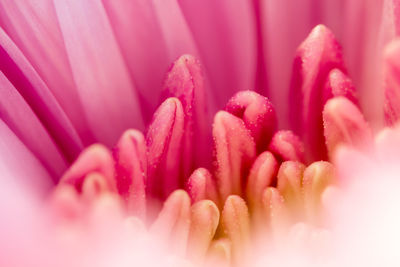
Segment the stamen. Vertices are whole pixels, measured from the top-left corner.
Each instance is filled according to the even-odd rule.
[[[164,205],[157,218],[152,225],[150,229],[150,232],[168,247],[173,254],[184,256],[186,252],[186,248],[189,234],[190,224],[190,199],[187,193],[182,190],[176,190],[170,195],[164,203]]]
[[[259,213],[262,205],[262,196],[265,189],[273,183],[277,173],[278,169],[278,163],[275,158],[271,152],[266,151],[258,156],[251,168],[248,178],[246,189],[246,195],[248,203],[250,210],[254,213]]]
[[[217,183],[221,199],[223,201],[231,194],[241,195],[243,186],[246,184],[245,181],[249,169],[256,155],[256,147],[253,139],[249,131],[242,120],[224,111],[220,111],[215,115],[213,129],[213,133],[215,145],[215,153],[217,169],[216,173]]]
[[[277,188],[285,200],[286,205],[290,210],[293,216],[294,220],[302,219],[303,211],[303,199],[301,185],[302,180],[305,167],[302,163],[293,161],[286,161],[281,164],[278,174],[277,179]]]
[[[331,98],[339,96],[343,96],[347,98],[351,101],[358,106],[358,99],[356,94],[356,90],[350,78],[344,73],[339,69],[331,70],[325,83],[324,96],[323,95],[324,102],[328,101]]]
[[[177,97],[181,102],[185,116],[185,127],[184,125],[182,156],[183,174],[186,179],[189,176],[196,166],[203,166],[208,163],[207,158],[204,156],[211,153],[211,139],[209,133],[209,121],[207,121],[207,116],[205,88],[203,75],[199,61],[191,55],[183,55],[176,60],[169,71],[164,84],[164,97]]]
[[[313,222],[318,220],[318,216],[321,209],[321,198],[323,193],[327,187],[334,183],[334,168],[332,164],[328,162],[321,161],[319,162],[315,162],[308,166],[304,172],[302,184],[304,196],[305,209],[309,219]]]
[[[188,244],[188,257],[195,262],[199,262],[203,261],[207,251],[210,246],[211,242],[214,237],[217,227],[219,223],[219,211],[216,205],[212,201],[208,200],[201,200],[193,205],[191,208],[191,224],[189,237]]]
[[[323,114],[324,126],[324,133],[330,158],[332,158],[336,149],[340,145],[346,144],[364,151],[370,151],[373,142],[371,129],[359,110],[351,101],[344,97],[335,97],[327,102],[324,108]]]
[[[164,199],[173,191],[183,186],[183,180],[181,176],[181,162],[182,140],[184,128],[184,112],[180,101],[175,98],[170,98],[163,102],[154,115],[153,121],[150,126],[146,137],[148,168],[148,177],[146,190],[150,197]]]
[[[96,145],[91,146],[84,151],[72,165],[60,180],[60,184],[71,184],[80,192],[82,189],[83,182],[87,175],[91,173],[96,172],[104,176],[107,183],[108,187],[112,192],[116,192],[115,172],[114,167],[114,162],[110,151],[105,147],[101,145]]]
[[[264,190],[262,198],[263,209],[264,213],[263,223],[263,229],[260,229],[261,231],[269,233],[274,237],[279,236],[287,226],[288,222],[288,216],[286,208],[284,199],[276,187],[269,187]]]
[[[145,188],[147,172],[146,146],[144,137],[142,133],[136,130],[127,130],[122,136],[118,142],[113,152],[115,162],[117,187],[119,193],[127,203],[128,211],[131,214],[143,219],[145,217],[146,209],[146,203]]]
[[[324,104],[323,94],[326,81],[331,70],[338,69],[345,72],[341,48],[331,31],[323,25],[318,25],[312,31],[303,43],[299,47],[294,62],[290,98],[290,116],[291,122],[296,134],[299,134],[307,145],[306,150],[306,159],[310,161],[326,159],[327,157],[323,132],[322,111]]]
[[[95,199],[102,194],[107,192],[111,192],[107,185],[106,178],[101,174],[96,172],[92,172],[85,177],[82,187],[82,191],[81,194],[86,198],[91,199]]]
[[[266,149],[276,128],[276,114],[271,102],[265,97],[258,94],[252,91],[241,91],[232,97],[227,104],[225,110],[242,119],[249,130],[255,141],[257,146],[257,152],[260,153]]]
[[[400,79],[399,81],[400,73],[400,39],[397,39],[389,44],[386,49],[384,55],[384,68],[385,90],[385,102],[384,104],[385,118],[387,125],[392,126],[397,122],[400,116]]]
[[[222,213],[222,224],[224,229],[232,244],[233,260],[238,263],[242,258],[246,258],[248,249],[250,244],[250,219],[248,209],[246,204],[244,200],[238,196],[234,195],[230,195],[226,200]]]
[[[269,145],[268,150],[272,152],[276,156],[279,161],[295,161],[304,162],[305,158],[304,151],[305,153],[304,145],[298,136],[291,131],[285,130],[280,131],[276,132],[271,141]]]
[[[191,198],[192,202],[193,203],[197,202],[201,200],[208,199],[213,201],[218,204],[218,195],[214,180],[213,179],[211,173],[207,169],[203,168],[199,168],[193,172],[193,174],[189,177],[188,182],[186,186],[186,190]]]

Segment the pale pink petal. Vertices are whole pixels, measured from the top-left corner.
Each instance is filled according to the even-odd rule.
[[[387,27],[388,31],[393,31],[394,35],[396,35],[396,36],[400,34],[400,1],[398,0],[385,0],[383,8],[384,12],[383,19],[388,21],[386,22],[391,24],[389,25],[382,24]]]
[[[268,99],[252,91],[241,91],[232,97],[227,104],[225,110],[242,119],[247,127],[250,131],[257,145],[257,152],[260,153],[266,149],[275,130],[277,122],[276,121],[276,116],[274,108]]]
[[[338,40],[343,41],[343,31],[346,26],[348,26],[343,19],[343,13],[345,10],[345,5],[348,0],[326,0],[322,1],[318,0],[314,0],[314,4],[318,6],[319,10],[320,22],[327,26],[334,32],[338,39]]]
[[[362,113],[359,110],[351,101],[344,97],[336,97],[326,102],[323,113],[324,127],[324,133],[326,141],[326,145],[331,158],[333,157],[336,149],[341,145],[345,144],[364,151],[370,151],[372,144],[372,132],[368,124],[365,120]]]
[[[87,118],[89,128],[97,140],[109,146],[113,145],[124,130],[134,127],[143,128],[143,123],[140,108],[135,89],[111,27],[109,23],[107,15],[101,2],[84,0],[82,1],[53,1],[59,21],[73,75],[84,111],[82,115]]]
[[[195,167],[199,166],[208,167],[210,164],[208,155],[212,153],[212,144],[209,126],[212,122],[207,114],[207,107],[205,98],[205,88],[203,75],[199,61],[192,56],[188,55],[184,55],[175,61],[167,75],[164,85],[163,94],[164,97],[176,97],[181,101],[185,116],[185,126],[183,140],[182,160],[183,170],[183,174],[186,178],[192,173]]]
[[[83,114],[82,104],[77,93],[74,80],[66,52],[63,37],[60,30],[57,16],[54,7],[53,0],[43,0],[39,1],[31,0],[2,0],[0,3],[0,25],[20,50],[52,93],[59,103],[85,143],[94,141],[88,132],[87,123]],[[16,55],[11,56],[24,71],[31,71],[22,67],[20,60],[14,58]],[[44,87],[39,82],[31,81],[36,86]]]
[[[255,91],[260,92],[264,95],[268,95],[267,93],[269,88],[268,79],[266,69],[267,64],[265,60],[266,59],[265,55],[267,51],[265,51],[264,42],[265,42],[263,34],[264,30],[263,25],[262,9],[263,5],[262,1],[253,1],[254,16],[256,25],[256,29],[257,43],[256,41],[257,49],[257,61],[255,81]]]
[[[290,82],[291,68],[296,49],[306,36],[313,26],[317,23],[313,17],[313,15],[318,13],[313,10],[314,5],[312,0],[293,1],[291,0],[276,0],[272,1],[260,1],[259,7],[260,9],[260,22],[263,51],[266,73],[262,74],[267,76],[268,88],[269,92],[262,92],[262,94],[267,95],[275,105],[281,128],[287,129],[289,127],[288,118],[289,111],[287,103]]]
[[[42,190],[47,188],[39,188],[44,185],[49,187],[50,178],[34,157],[18,140],[9,130],[5,130],[6,125],[0,122],[1,139],[0,144],[2,153],[1,154],[0,167],[2,176],[0,180],[0,211],[2,215],[0,222],[0,233],[1,237],[0,244],[1,255],[0,262],[0,266],[13,266],[20,267],[29,265],[34,266],[46,266],[53,265],[60,261],[61,256],[57,252],[57,245],[51,241],[51,233],[43,207],[43,203],[44,195],[38,195],[38,193],[49,193]],[[7,150],[14,153],[3,154]],[[35,241],[41,240],[40,245]],[[55,262],[56,255],[59,257]],[[7,135],[7,131],[12,135]]]
[[[74,186],[80,193],[81,190],[86,177],[92,173],[98,173],[104,176],[107,182],[109,189],[116,192],[115,170],[114,167],[114,163],[111,152],[105,147],[101,145],[96,144],[86,148],[68,170],[65,172],[60,181],[61,184],[65,184]]]
[[[198,50],[194,39],[191,31],[190,30],[181,8],[178,3],[178,0],[153,0],[154,10],[160,26],[163,38],[164,43],[165,43],[168,56],[168,60],[171,62],[175,60],[179,57],[184,54],[190,54],[194,56],[199,58]]]
[[[196,42],[213,90],[214,97],[217,101],[219,108],[225,103],[233,93],[242,90],[255,90],[255,78],[257,63],[257,37],[256,20],[255,15],[251,1],[238,1],[234,2],[227,0],[214,1],[214,0],[193,1],[189,0],[178,0]]]
[[[183,181],[181,169],[181,162],[182,140],[184,128],[184,112],[181,102],[176,98],[168,98],[158,109],[154,115],[153,120],[148,130],[146,138],[148,157],[148,177],[146,190],[150,197],[155,198],[166,199],[170,193],[176,189],[183,187]]]
[[[0,59],[2,63],[0,67],[0,71],[4,74],[27,103],[35,114],[39,117],[41,122],[62,152],[65,156],[67,160],[72,161],[78,154],[82,148],[82,143],[73,125],[45,84],[21,52],[5,33],[1,28],[0,30]]]
[[[37,158],[49,172],[53,177],[56,182],[67,167],[65,159],[58,149],[51,137],[43,126],[36,114],[32,110],[23,98],[4,75],[0,70],[0,86],[1,90],[0,107],[0,117],[2,120]]]
[[[323,25],[319,25],[314,28],[310,34],[297,50],[293,66],[293,74],[290,94],[290,118],[292,126],[296,133],[300,135],[306,145],[306,159],[311,160],[326,159],[326,151],[324,143],[322,116],[322,111],[324,103],[323,94],[325,83],[330,71],[335,68],[344,71],[344,66],[341,49],[332,32]]]
[[[17,188],[21,188],[28,189],[29,193],[39,194],[41,195],[46,193],[53,183],[51,177],[46,170],[38,160],[32,153],[19,139],[6,124],[3,120],[0,120],[0,136],[1,134],[0,143],[0,169],[3,183],[11,184]]]
[[[388,42],[385,31],[390,28],[382,24],[382,20],[389,20],[392,16],[388,13],[393,11],[393,9],[387,9],[386,13],[383,9],[383,4],[389,4],[390,0],[355,0],[345,2],[344,11],[342,17],[344,21],[343,30],[343,40],[342,42],[344,55],[349,72],[349,76],[352,78],[359,93],[360,101],[360,105],[368,121],[370,121],[374,129],[379,129],[382,125],[383,101],[382,78],[382,53],[384,45]]]
[[[386,124],[391,126],[397,123],[399,119],[400,115],[400,51],[400,39],[396,39],[387,46],[385,52],[384,70],[384,74],[385,100],[384,104],[385,120]]]
[[[143,114],[146,121],[151,120],[151,115],[159,101],[159,96],[162,87],[162,83],[171,60],[167,52],[160,26],[153,7],[152,1],[142,0],[103,0],[103,3],[109,17],[110,22],[120,46],[131,75],[135,83],[140,99]]]
[[[116,175],[116,180],[118,192],[127,203],[129,212],[136,216],[143,218],[145,214],[146,204],[145,189],[147,173],[147,164],[145,139],[142,133],[136,130],[127,130],[122,136],[118,142],[113,152],[115,161]]]
[[[213,134],[215,145],[215,163],[217,167],[216,173],[217,185],[222,202],[230,195],[233,194],[242,195],[242,188],[246,185],[246,180],[251,164],[256,156],[256,149],[254,141],[249,131],[242,120],[229,113],[224,111],[220,111],[215,115],[213,127]]]
[[[271,141],[269,145],[268,150],[272,152],[276,156],[279,161],[290,161],[288,160],[303,162],[305,161],[304,149],[305,151],[304,145],[298,136],[291,131],[285,130],[280,131],[276,132]]]

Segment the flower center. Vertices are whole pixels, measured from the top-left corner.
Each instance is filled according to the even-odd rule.
[[[53,202],[63,223],[88,221],[93,214],[118,212],[122,220],[133,222],[135,226],[157,236],[166,244],[171,244],[169,249],[194,261],[215,260],[226,262],[239,262],[251,254],[251,246],[261,239],[266,239],[272,243],[287,238],[287,233],[296,225],[295,231],[306,231],[297,224],[303,222],[316,228],[325,226],[322,211],[324,194],[337,185],[334,167],[329,161],[321,161],[334,157],[335,150],[342,144],[348,144],[360,149],[368,149],[373,135],[358,108],[353,85],[345,73],[340,47],[329,30],[322,26],[317,26],[299,48],[294,63],[290,108],[293,130],[277,130],[277,120],[273,105],[267,98],[251,91],[238,92],[228,102],[224,110],[217,112],[211,124],[206,107],[206,87],[198,61],[191,56],[185,55],[176,61],[167,75],[164,88],[165,100],[155,113],[145,136],[137,130],[127,130],[121,137],[112,151],[101,145],[94,145],[86,149],[63,176],[53,195]]]

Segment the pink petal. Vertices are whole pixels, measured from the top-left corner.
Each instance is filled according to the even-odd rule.
[[[306,156],[308,160],[316,160],[326,158],[326,151],[324,143],[322,116],[323,103],[323,92],[325,83],[329,73],[332,69],[336,68],[340,70],[344,70],[344,65],[341,53],[341,49],[332,32],[323,25],[320,25],[315,27],[307,38],[300,46],[297,51],[293,67],[293,74],[291,87],[290,104],[290,117],[293,128],[303,139],[307,147]]]
[[[280,131],[276,132],[271,141],[269,145],[268,150],[272,152],[276,156],[279,161],[290,161],[288,160],[294,161],[305,162],[304,149],[304,145],[301,141],[300,138],[291,131],[285,130]]]
[[[211,0],[196,1],[184,0],[178,0],[196,42],[213,90],[212,91],[214,97],[217,101],[218,107],[222,107],[233,93],[242,90],[255,89],[255,76],[257,64],[257,36],[255,15],[251,1],[238,1],[234,3],[228,0],[215,1]]]
[[[43,209],[44,199],[48,197],[48,192],[43,192],[46,188],[42,188],[43,182],[49,186],[50,178],[40,164],[34,157],[14,135],[8,130],[6,130],[7,126],[1,122],[1,133],[0,149],[1,153],[0,168],[1,173],[0,186],[0,211],[2,215],[0,222],[0,233],[1,237],[0,246],[1,251],[0,266],[25,266],[29,265],[33,266],[60,265],[55,262],[60,262],[60,255],[55,244],[48,218],[48,213]],[[9,149],[14,153],[3,153]],[[40,246],[34,241],[41,240]],[[12,134],[7,136],[6,132]],[[42,192],[42,196],[37,194]]]
[[[2,179],[4,183],[23,190],[27,189],[29,193],[44,195],[53,184],[51,177],[43,166],[35,156],[20,140],[6,124],[3,120],[0,120],[0,133],[1,137],[0,142],[0,168]]]
[[[258,156],[254,162],[251,168],[248,179],[246,187],[246,192],[247,200],[251,209],[259,209],[261,204],[262,199],[263,191],[274,182],[278,169],[278,163],[272,153],[267,151]]]
[[[127,130],[122,136],[118,142],[113,152],[115,161],[117,189],[120,195],[127,201],[129,212],[141,218],[144,218],[146,206],[145,188],[147,173],[147,169],[146,146],[144,137],[142,133],[136,130]]]
[[[183,187],[183,180],[181,176],[181,162],[182,140],[184,128],[184,112],[181,102],[176,98],[169,98],[160,106],[154,115],[153,120],[148,130],[146,138],[148,157],[148,170],[147,191],[152,198],[165,199],[173,190]]]
[[[143,124],[140,108],[135,89],[108,20],[107,15],[101,2],[84,0],[71,2],[59,1],[54,1],[55,6],[73,75],[84,111],[82,115],[86,117],[91,131],[97,140],[107,145],[114,144],[122,132],[129,128],[135,127],[142,128]]]
[[[66,184],[74,186],[79,192],[82,190],[82,186],[87,176],[93,173],[98,173],[104,176],[107,182],[108,187],[113,191],[116,191],[116,184],[115,177],[114,162],[110,151],[105,147],[96,144],[89,147],[84,150],[78,158],[72,165],[65,173],[61,179],[59,184]]]
[[[186,20],[178,3],[178,0],[154,0],[153,3],[154,10],[160,26],[162,32],[163,38],[164,43],[165,43],[169,61],[171,62],[176,59],[180,56],[184,54],[190,54],[199,57],[198,51],[196,45],[196,43],[189,28]]]
[[[64,111],[86,144],[88,141],[93,142],[88,133],[87,123],[84,116],[81,102],[78,95],[65,48],[63,37],[60,30],[57,16],[54,7],[53,0],[44,0],[40,1],[30,0],[24,1],[0,0],[0,25],[26,58],[38,74],[27,74],[33,71],[23,68],[21,64],[28,64],[14,57],[22,57],[15,52],[11,45],[6,45],[6,50],[10,51],[10,56],[22,70],[31,82],[36,86],[45,87],[44,82],[57,100]],[[43,82],[35,80],[43,79]]]
[[[360,105],[366,117],[372,124],[373,128],[380,128],[383,120],[382,111],[383,101],[382,78],[382,52],[384,46],[393,36],[388,39],[383,32],[393,28],[383,24],[381,20],[386,20],[392,18],[389,12],[393,12],[394,9],[390,8],[384,11],[382,6],[388,4],[393,0],[356,0],[354,1],[345,1],[344,11],[342,17],[345,22],[343,28],[343,50],[350,76],[354,82],[360,97]]]
[[[188,180],[186,186],[186,190],[191,198],[193,203],[197,202],[201,200],[208,199],[218,203],[218,197],[217,192],[214,181],[211,174],[208,170],[203,168],[200,168],[195,170]]]
[[[241,91],[232,97],[227,104],[225,109],[232,114],[242,119],[247,127],[250,131],[256,143],[258,152],[260,153],[266,149],[275,130],[276,126],[276,116],[274,108],[268,99],[252,91]]]
[[[0,57],[1,63],[0,70],[13,85],[18,92],[24,99],[35,114],[39,117],[41,122],[65,156],[67,160],[72,161],[82,149],[82,143],[73,125],[43,81],[30,64],[21,52],[5,33],[0,28]],[[34,144],[30,143],[29,146]]]
[[[205,99],[205,89],[204,80],[200,64],[193,56],[187,55],[183,55],[175,62],[168,73],[164,86],[164,97],[177,97],[182,104],[185,115],[185,127],[183,140],[182,163],[184,169],[183,172],[184,177],[188,177],[193,171],[196,166],[206,166],[210,165],[208,154],[209,156],[212,150],[211,145],[211,136],[209,136],[210,128],[207,126],[210,125],[207,114],[207,107]]]
[[[387,31],[391,31],[392,36],[388,36],[388,38],[394,38],[394,36],[398,36],[400,33],[400,1],[398,0],[385,0],[383,6],[383,26]]]
[[[385,103],[384,107],[386,124],[391,126],[397,123],[400,115],[400,81],[399,77],[400,71],[400,39],[396,39],[387,46],[385,52],[384,70],[385,88]]]
[[[162,87],[162,83],[171,60],[168,56],[165,44],[163,40],[163,35],[151,1],[112,0],[103,0],[104,6],[109,18],[127,65],[135,83],[140,99],[143,114],[148,122],[154,110],[159,103],[159,96]]]
[[[276,109],[280,126],[285,129],[289,128],[288,117],[288,106],[287,101],[289,94],[291,68],[295,52],[297,47],[316,23],[313,16],[318,13],[313,10],[315,3],[311,0],[294,1],[290,0],[277,0],[273,1],[259,1],[261,34],[263,50],[263,59],[265,63],[266,76],[269,92],[262,92],[262,94],[267,95],[274,104]]]
[[[318,6],[320,19],[323,24],[328,26],[335,34],[341,42],[343,39],[343,34],[344,28],[348,25],[343,18],[343,13],[345,10],[346,0],[331,0],[325,1],[313,0],[315,6],[319,5]]]
[[[0,87],[2,91],[2,96],[0,99],[0,116],[2,120],[15,134],[36,157],[40,161],[53,177],[56,182],[67,167],[65,159],[48,133],[41,123],[36,115],[18,92],[0,70]]]
[[[243,186],[246,184],[246,178],[251,165],[256,155],[256,149],[254,141],[244,123],[242,120],[224,111],[220,111],[215,115],[213,127],[213,134],[215,145],[215,153],[216,161],[215,163],[217,168],[216,173],[217,185],[222,202],[231,194],[236,194],[241,195]]]
[[[372,143],[372,133],[370,127],[357,107],[350,101],[346,98],[342,97],[336,97],[326,102],[323,113],[324,127],[324,133],[326,141],[326,145],[330,156],[332,158],[336,149],[340,145],[348,145],[364,151],[370,151]]]

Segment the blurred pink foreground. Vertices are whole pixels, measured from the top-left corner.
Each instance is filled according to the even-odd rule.
[[[400,238],[398,227],[400,198],[397,193],[400,170],[400,40],[395,38],[399,34],[400,0],[346,0],[262,1],[117,0],[89,1],[0,1],[0,135],[0,164],[3,176],[0,180],[0,266],[301,266],[398,265],[400,261],[396,251]]]

